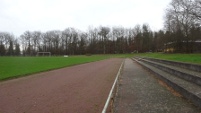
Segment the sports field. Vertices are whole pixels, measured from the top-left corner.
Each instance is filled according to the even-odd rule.
[[[91,62],[97,61],[110,58],[125,58],[137,56],[143,56],[163,59],[177,61],[184,62],[188,62],[192,63],[201,64],[201,54],[174,54],[154,53],[143,53],[139,54],[135,53],[137,54],[122,54],[102,55],[95,55],[89,56],[81,55],[83,56],[78,56],[62,57],[64,56],[56,57],[0,57],[0,80],[5,80],[7,79],[19,77],[45,71],[61,68],[70,66],[75,65]]]
[[[69,66],[86,63],[96,61],[105,59],[109,58],[109,56],[99,55],[95,55],[91,56],[83,56],[57,57],[0,57],[0,80],[23,76],[35,73],[49,70],[56,69]]]

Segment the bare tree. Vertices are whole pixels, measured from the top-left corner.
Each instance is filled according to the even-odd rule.
[[[196,27],[194,26],[200,26],[196,24],[200,24],[195,17],[199,18],[200,9],[199,11],[196,10],[200,8],[199,7],[200,1],[196,0],[195,1],[187,0],[172,0],[172,1],[169,6],[166,13],[165,24],[166,30],[167,30],[175,34],[174,37],[175,37],[173,41],[173,42],[178,43],[175,45],[182,46],[182,44],[185,44],[185,49],[184,49],[181,47],[179,47],[180,51],[182,49],[189,53],[190,52],[192,52],[192,50],[190,50],[190,43],[192,43],[196,40],[190,36],[192,28]],[[195,6],[195,2],[199,3]]]
[[[41,44],[42,37],[42,33],[39,31],[35,31],[32,33],[32,37],[31,40],[33,44],[33,49],[35,53],[40,51],[41,50],[41,46],[42,42]]]
[[[62,32],[62,38],[64,39],[62,39],[65,43],[65,54],[74,54],[75,51],[73,50],[77,48],[77,44],[78,40],[77,41],[78,35],[77,30],[73,28],[68,28],[66,29]]]
[[[24,55],[28,55],[31,56],[32,54],[32,42],[31,44],[32,40],[31,42],[32,34],[30,31],[25,31],[24,34],[23,34],[20,36],[23,47],[23,53]]]
[[[189,12],[194,16],[196,17],[194,18],[197,18],[200,24],[201,22],[201,1],[199,0],[195,0],[193,1],[189,1],[192,3],[192,7],[193,9]]]
[[[99,39],[98,30],[97,28],[89,27],[88,30],[87,34],[88,40],[87,42],[86,40],[86,45],[88,46],[87,49],[87,53],[93,53],[98,54],[100,51],[101,46],[100,45],[98,42],[99,41],[98,37]]]
[[[82,54],[80,55],[85,54],[86,50],[86,45],[87,47],[86,43],[87,39],[87,33],[82,32],[84,33],[80,32],[79,35],[80,39],[78,43],[78,54]]]
[[[110,31],[110,28],[108,27],[104,27],[100,26],[100,29],[99,34],[102,38],[103,46],[103,54],[107,53],[106,52],[106,46],[108,38],[107,36]]]
[[[114,36],[116,40],[115,49],[115,53],[124,53],[124,28],[122,27],[113,27],[113,36]]]
[[[142,50],[142,43],[141,38],[142,40],[141,26],[140,25],[136,25],[133,30],[135,38],[134,39],[135,49],[137,53]]]

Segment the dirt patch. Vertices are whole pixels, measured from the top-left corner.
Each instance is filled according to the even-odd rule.
[[[61,113],[94,113],[101,112],[104,106],[106,100],[115,78],[119,68],[123,60],[124,59],[110,59],[91,63],[89,63],[75,66],[56,70],[51,71],[37,74],[17,79],[6,81],[0,83],[0,112],[5,113],[14,113],[12,112],[18,113],[27,112],[32,113],[45,112],[54,113],[52,112]]]
[[[169,86],[164,82],[158,79],[157,79],[159,83],[159,84],[163,86],[167,89],[174,95],[178,97],[183,97],[181,94],[176,91],[171,87]]]

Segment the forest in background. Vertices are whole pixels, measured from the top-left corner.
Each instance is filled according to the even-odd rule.
[[[45,32],[37,31],[25,31],[20,37],[16,37],[12,34],[8,32],[0,32],[0,56],[17,56],[21,55],[28,56],[35,56],[39,52],[51,52],[52,55],[72,55],[95,54],[109,54],[124,53],[141,52],[139,53],[148,52],[163,52],[169,48],[173,49],[175,50],[171,52],[182,53],[188,53],[201,52],[201,50],[197,45],[201,44],[201,0],[173,0],[167,7],[165,12],[164,23],[164,29],[157,31],[152,31],[148,24],[137,25],[132,28],[126,28],[122,26],[117,26],[111,27],[105,26],[93,27],[89,27],[87,31],[85,32],[75,28],[69,27],[62,31],[58,30],[53,30]]]

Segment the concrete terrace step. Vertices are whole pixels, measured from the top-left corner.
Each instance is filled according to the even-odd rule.
[[[193,83],[185,80],[181,78],[174,76],[166,71],[161,70],[161,69],[154,66],[153,67],[151,63],[146,63],[141,60],[139,58],[135,59],[132,60],[134,60],[152,72],[161,80],[165,82],[165,83],[171,87],[176,91],[180,93],[182,95],[187,99],[194,103],[194,104],[200,108],[201,108],[201,88],[200,86]]]
[[[201,72],[201,65],[188,63],[173,61],[160,59],[154,58],[143,57],[143,59],[147,59],[148,60],[159,62],[165,64],[172,65],[183,68],[194,71]],[[138,58],[142,59],[141,57]]]
[[[170,92],[167,88],[159,84],[160,83],[157,79],[153,78],[153,74],[152,74],[146,70],[145,70],[136,62],[134,62],[130,59],[125,59],[125,61],[124,65],[122,69],[122,72],[119,78],[118,84],[117,93],[114,99],[113,110],[114,113],[198,113],[201,111],[198,107],[194,106],[191,102],[187,101],[179,96],[176,96]]]
[[[201,86],[201,73],[196,71],[191,70],[179,67],[176,65],[164,64],[160,62],[149,60],[145,59],[141,59],[141,61],[142,61],[158,68],[164,71],[176,76],[191,82]]]

